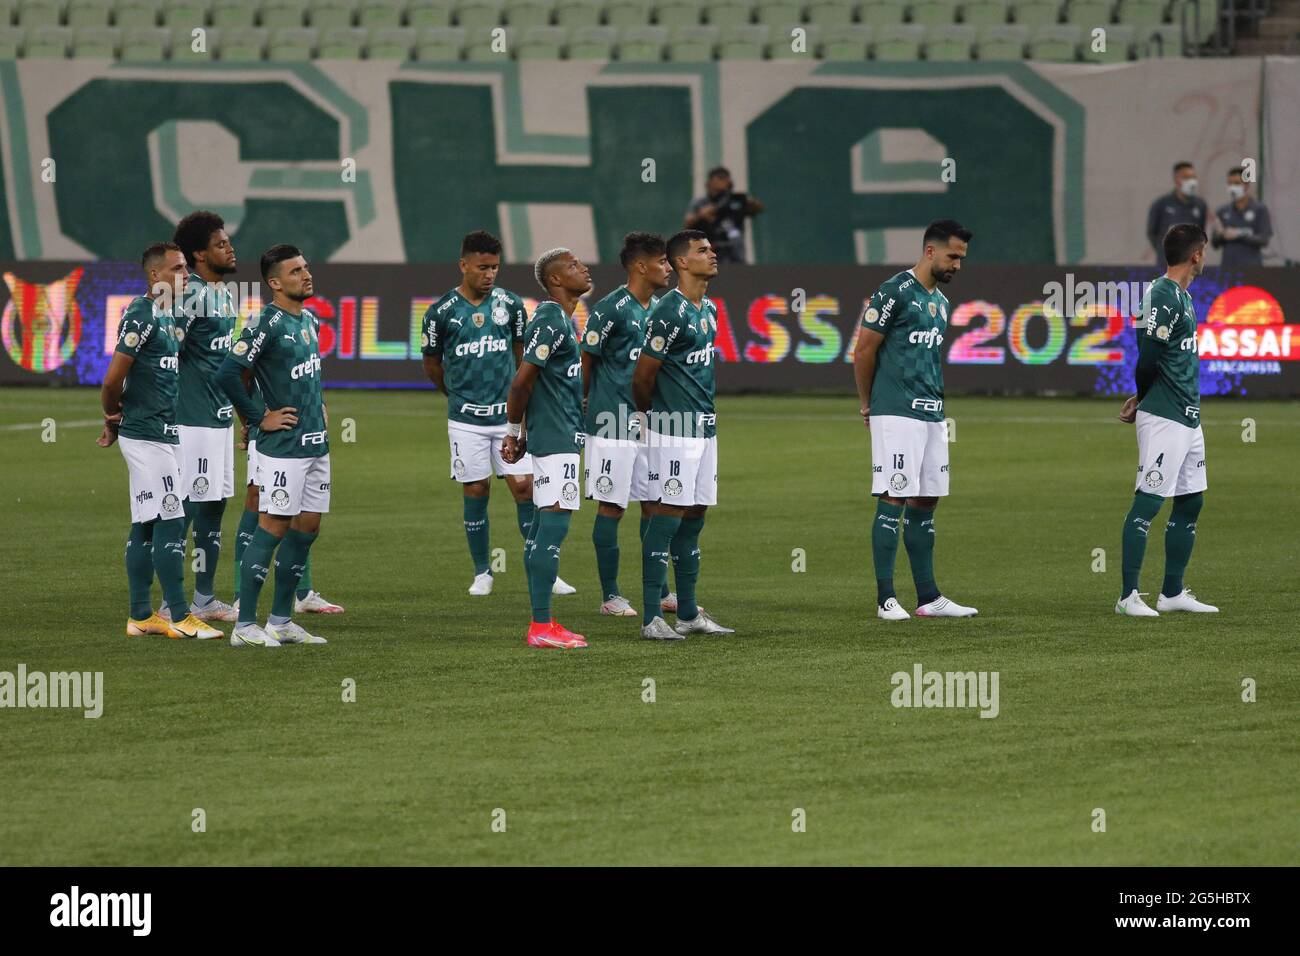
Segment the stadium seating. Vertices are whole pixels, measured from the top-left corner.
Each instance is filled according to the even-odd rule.
[[[715,57],[719,36],[719,28],[711,25],[689,25],[672,28],[667,48],[668,59],[679,62],[703,62],[711,60]]]
[[[239,63],[255,62],[263,59],[269,38],[266,31],[257,28],[237,27],[235,28],[223,28],[219,34],[220,42],[216,49],[219,60],[228,62]]]
[[[1013,10],[1014,23],[1032,27],[1050,25],[1058,23],[1060,18],[1060,3],[1056,0],[1016,0]]]
[[[155,27],[160,21],[161,5],[158,0],[117,0],[114,6],[114,22],[117,27],[123,29],[142,27]]]
[[[501,25],[502,0],[459,0],[456,6],[455,17],[457,25],[468,30],[489,30]]]
[[[600,25],[603,0],[556,0],[555,9],[556,24],[568,27],[591,26]]]
[[[360,59],[366,43],[367,33],[363,28],[340,26],[335,26],[321,31],[318,47],[317,57],[321,59]]]
[[[0,26],[0,61],[6,61],[18,59],[22,51],[24,36],[23,30],[7,26]]]
[[[720,59],[754,60],[763,58],[771,32],[768,26],[748,23],[729,26],[720,28],[718,55]]]
[[[1066,23],[1075,24],[1088,30],[1108,24],[1112,21],[1112,16],[1114,5],[1110,0],[1069,0],[1065,17]]]
[[[568,40],[568,31],[562,27],[542,26],[533,26],[523,30],[522,35],[515,45],[515,57],[521,60],[557,60],[561,58]]]
[[[618,59],[631,62],[656,62],[662,59],[668,33],[665,27],[639,25],[625,27],[621,32],[617,51]]]
[[[802,3],[797,0],[757,0],[754,8],[756,21],[771,26],[781,26],[801,22]]]
[[[942,62],[963,62],[971,59],[977,33],[976,29],[973,25],[948,23],[935,25],[927,28],[925,36],[925,56],[927,60]]]
[[[645,26],[650,20],[650,0],[605,0],[604,6],[606,21],[609,25],[619,27]]]
[[[55,27],[59,25],[61,17],[62,7],[60,0],[20,0],[18,8],[18,22],[23,28],[28,29],[44,27]],[[46,44],[40,44],[37,48],[42,50],[46,48]],[[41,58],[49,58],[43,54]]]
[[[917,24],[926,25],[953,24],[957,19],[957,0],[918,0],[911,5],[910,12],[910,22]]]
[[[809,22],[821,26],[832,26],[849,24],[853,19],[855,3],[850,0],[810,0],[805,9],[806,16]]]
[[[311,60],[315,52],[319,35],[318,29],[298,27],[281,27],[272,30],[267,50],[267,59],[277,62],[299,62]]]
[[[74,28],[72,56],[79,59],[94,59],[111,60],[117,58],[121,37],[121,31],[115,27],[93,26]]]
[[[704,0],[658,0],[654,9],[655,22],[659,25],[672,29],[679,27],[697,25],[701,23]]]
[[[1157,26],[1142,28],[1135,41],[1135,54],[1139,57],[1161,58],[1170,57],[1178,57],[1184,55],[1182,29],[1179,25],[1163,24]]]
[[[432,28],[444,28],[450,26],[452,21],[450,4],[445,0],[410,0],[406,6],[408,26],[415,29]]]
[[[30,59],[62,59],[68,56],[71,48],[73,35],[71,29],[55,26],[42,26],[29,29],[25,46],[25,56]]]
[[[461,28],[440,28],[423,28],[418,32],[415,45],[415,59],[426,62],[450,62],[462,59],[467,40],[466,31]]]
[[[69,0],[67,11],[67,25],[75,29],[82,27],[108,27],[113,9],[113,0]]]
[[[523,28],[549,26],[553,14],[554,0],[506,0],[504,8],[504,18],[511,28]]]
[[[1105,52],[1097,52],[1093,51],[1093,41],[1087,27],[1080,46],[1080,57],[1086,62],[1103,63],[1120,63],[1129,60],[1133,45],[1134,35],[1134,27],[1120,24],[1109,24],[1104,26],[1105,32]]]
[[[368,30],[385,28],[394,29],[400,27],[402,18],[403,0],[360,0],[358,8],[357,25]]]
[[[1036,27],[1031,34],[1029,44],[1029,59],[1055,62],[1075,62],[1078,57],[1078,50],[1081,34],[1081,28],[1071,24],[1050,24]]]
[[[748,24],[752,19],[754,4],[754,0],[710,0],[706,6],[706,13],[708,22],[719,27],[738,26]]]
[[[306,7],[306,0],[263,0],[261,9],[260,22],[263,27],[271,29],[302,27],[305,21]]]
[[[899,24],[903,22],[906,6],[904,0],[870,0],[859,7],[859,15],[861,22],[875,26]]]
[[[1163,0],[1120,0],[1118,22],[1138,27],[1156,26],[1162,23],[1167,3]]]
[[[257,10],[255,0],[212,0],[211,11],[211,21],[214,26],[224,29],[243,29],[250,28],[255,26]]]
[[[154,49],[156,43],[161,43],[164,49],[170,49],[171,59],[176,62],[209,63],[217,58],[220,31],[215,28],[194,26],[177,26],[170,28],[137,28],[125,31],[123,45],[124,51],[129,44],[141,60],[149,59],[152,55],[145,52]],[[196,50],[194,31],[202,28],[202,49]]]
[[[605,26],[581,26],[570,29],[567,54],[570,59],[579,60],[612,60],[618,37],[618,32],[616,28]]]
[[[123,29],[119,50],[121,58],[124,62],[156,62],[164,58],[168,49],[173,46],[171,34],[167,29],[155,27],[133,27]]]
[[[163,0],[162,11],[162,21],[164,25],[170,28],[184,27],[190,29],[199,26],[203,26],[207,21],[207,16],[209,8],[207,0]]]
[[[913,24],[886,24],[877,28],[872,49],[874,59],[887,62],[910,61],[919,60],[921,48],[925,34],[925,26]]]
[[[1029,35],[1029,28],[1019,24],[993,24],[979,29],[976,50],[977,59],[988,61],[1023,60]]]
[[[825,35],[821,47],[822,59],[833,61],[862,61],[868,59],[868,52],[875,28],[868,24],[854,23],[837,26]]]
[[[377,28],[369,31],[366,49],[366,57],[375,60],[404,61],[412,58],[419,31],[398,27],[400,28]]]

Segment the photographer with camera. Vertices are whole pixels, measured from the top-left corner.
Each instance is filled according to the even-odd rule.
[[[746,219],[762,212],[764,207],[760,201],[745,193],[733,191],[733,183],[729,171],[724,167],[716,167],[709,172],[706,184],[706,195],[693,200],[684,219],[685,229],[698,229],[706,234],[720,261],[745,262],[745,246],[744,231]]]

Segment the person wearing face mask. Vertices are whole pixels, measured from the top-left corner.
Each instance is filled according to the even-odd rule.
[[[1207,203],[1197,195],[1198,183],[1194,166],[1191,162],[1183,161],[1173,165],[1174,190],[1156,199],[1151,206],[1148,215],[1146,235],[1155,253],[1157,270],[1165,270],[1166,264],[1162,242],[1171,227],[1181,224],[1193,224],[1205,231],[1207,222]]]
[[[1221,266],[1233,268],[1262,267],[1262,251],[1272,237],[1271,218],[1268,209],[1250,196],[1250,186],[1243,179],[1244,167],[1235,167],[1228,172],[1227,191],[1231,201],[1216,211],[1217,224],[1211,240],[1214,248],[1222,248]]]

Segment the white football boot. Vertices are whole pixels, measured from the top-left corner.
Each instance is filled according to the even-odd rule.
[[[193,615],[206,622],[216,621],[223,622],[232,622],[237,621],[237,608],[215,598],[201,608],[192,603],[190,610]]]
[[[486,571],[477,575],[468,591],[471,596],[486,596],[491,594],[494,583],[493,575],[490,572]]]
[[[941,595],[934,600],[917,608],[916,617],[970,617],[978,614],[977,609],[960,605]]]
[[[1215,606],[1209,605],[1197,600],[1190,590],[1184,588],[1179,595],[1171,598],[1160,593],[1157,602],[1157,609],[1158,613],[1181,611],[1200,613],[1216,613],[1220,610]]]
[[[1158,612],[1149,607],[1142,599],[1142,594],[1135,590],[1127,596],[1117,601],[1114,613],[1118,614],[1139,617],[1154,617],[1159,616]]]
[[[724,627],[711,618],[703,608],[698,608],[697,616],[689,620],[683,620],[679,617],[677,621],[673,626],[677,633],[684,636],[694,633],[698,633],[714,635],[735,633],[734,629]]]
[[[656,616],[648,625],[644,625],[641,629],[641,638],[649,640],[672,641],[684,640],[685,635],[675,630],[661,617]]]
[[[318,592],[311,589],[304,598],[299,599],[295,598],[294,613],[312,613],[335,614],[344,613],[345,609],[341,606],[328,601]]]
[[[910,615],[906,611],[900,604],[895,597],[891,597],[882,605],[877,605],[877,614],[880,619],[888,621],[899,621],[909,619]]]
[[[661,599],[661,612],[676,614],[678,607],[677,597],[675,592],[671,592]]]
[[[627,617],[633,617],[638,616],[638,612],[631,606],[629,601],[624,596],[614,596],[600,605],[600,613],[604,615]]]
[[[277,647],[281,646],[279,641],[255,624],[236,625],[232,632],[230,640],[231,647]]]
[[[557,576],[552,588],[553,595],[568,595],[576,593],[577,589]]]
[[[291,620],[283,624],[273,624],[268,622],[265,629],[266,633],[281,644],[301,644],[322,645],[328,643],[326,639],[317,635],[313,635]]]

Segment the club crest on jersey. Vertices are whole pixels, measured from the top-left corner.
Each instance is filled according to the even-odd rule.
[[[206,478],[200,476],[195,479],[192,484],[192,491],[197,496],[202,496],[207,494],[209,487],[209,483]]]
[[[162,511],[168,514],[174,514],[180,510],[180,502],[178,497],[173,493],[169,493],[164,496],[161,506]]]
[[[600,335],[598,331],[594,329],[591,330],[586,333],[586,341],[588,345],[593,346],[597,345],[600,340]]]
[[[873,307],[868,307],[865,312],[863,318],[863,324],[876,324],[880,318],[880,314],[878,310]]]
[[[669,497],[677,497],[681,495],[683,488],[681,481],[676,478],[669,478],[664,484],[664,493]]]
[[[234,345],[232,350],[235,355],[241,356],[248,352],[249,348],[249,345],[247,341],[242,339]]]
[[[606,475],[600,475],[596,481],[596,490],[601,494],[606,495],[612,492],[613,488],[613,483],[611,478]]]
[[[459,457],[454,459],[453,464],[453,470],[457,479],[463,479],[467,469],[463,460]]]
[[[544,362],[549,356],[551,350],[547,344],[544,343],[537,346],[535,353],[537,359]]]
[[[890,486],[893,491],[897,492],[901,492],[908,486],[908,480],[906,476],[900,472],[895,472],[890,479]]]
[[[650,345],[652,350],[658,352],[663,351],[666,343],[663,336],[654,336],[651,341]]]
[[[421,337],[421,341],[422,347],[429,347],[430,342],[428,333],[423,333]]]
[[[1147,472],[1143,479],[1148,488],[1157,489],[1163,485],[1164,477],[1160,471],[1154,469]]]
[[[928,310],[931,318],[937,317],[938,309],[937,304],[932,301],[928,303]]]
[[[482,328],[486,321],[485,316],[482,312],[477,312],[472,315],[472,320],[476,328]]]
[[[562,491],[562,499],[567,502],[574,502],[577,498],[577,484],[571,481],[567,481],[563,486]]]
[[[127,332],[123,340],[126,346],[130,348],[135,348],[139,343],[140,339],[138,334],[134,332]]]
[[[495,324],[499,326],[505,326],[509,321],[509,315],[507,309],[499,305],[492,309],[492,319]]]
[[[286,489],[278,488],[273,491],[271,496],[272,504],[276,507],[282,509],[286,508],[289,503],[289,496]]]
[[[1170,330],[1168,326],[1162,325],[1156,328],[1155,332],[1156,338],[1162,341],[1168,340],[1170,335]]]

